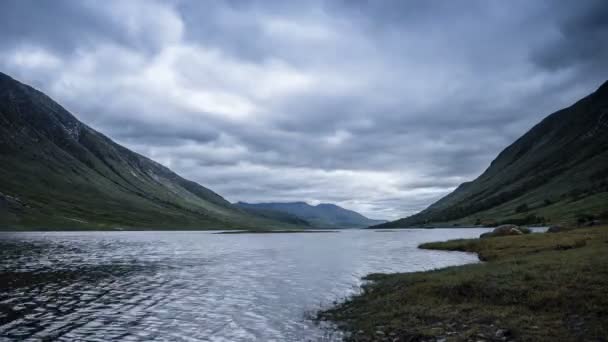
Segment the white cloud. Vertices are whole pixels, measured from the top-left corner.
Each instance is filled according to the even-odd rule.
[[[339,34],[333,30],[330,26],[326,25],[318,20],[314,21],[304,19],[294,18],[268,17],[261,20],[262,27],[265,33],[272,36],[277,36],[281,39],[288,39],[300,41],[304,41],[310,43],[333,41],[340,38]]]
[[[62,64],[60,58],[48,51],[39,47],[29,46],[24,46],[12,51],[9,55],[4,55],[4,63],[13,68],[21,68],[33,70],[48,69],[54,69],[59,68]]]

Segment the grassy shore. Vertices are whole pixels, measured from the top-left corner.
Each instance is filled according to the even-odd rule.
[[[477,252],[484,263],[453,267],[427,272],[399,274],[372,274],[366,278],[372,281],[365,286],[362,294],[319,314],[319,319],[332,321],[347,332],[349,341],[460,341],[464,340],[483,341],[608,341],[608,227],[595,227],[564,232],[453,241],[423,244],[421,248],[455,251]]]

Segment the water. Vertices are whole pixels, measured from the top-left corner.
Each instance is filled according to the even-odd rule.
[[[456,238],[475,237],[488,229],[436,229],[432,230],[402,230],[391,232],[352,230],[335,233],[301,234],[255,234],[223,235],[206,232],[90,232],[0,233],[0,340],[76,340],[99,341],[117,340],[134,341],[315,341],[340,340],[340,333],[330,328],[319,326],[309,319],[316,311],[357,292],[360,288],[362,276],[375,272],[400,272],[425,270],[478,261],[475,255],[457,252],[426,251],[415,248],[419,243]]]

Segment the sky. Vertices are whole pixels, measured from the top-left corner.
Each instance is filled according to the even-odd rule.
[[[85,123],[131,149],[164,164],[186,178],[199,182],[234,202],[298,201],[335,203],[377,219],[394,219],[416,213],[455,188],[458,184],[476,178],[502,150],[547,115],[594,91],[608,76],[608,0],[518,0],[416,1],[394,0],[227,1],[170,0],[166,1],[6,0],[0,1],[0,70],[48,94]]]

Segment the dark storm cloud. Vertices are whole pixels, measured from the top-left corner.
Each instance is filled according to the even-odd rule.
[[[588,0],[582,2],[585,6],[576,6],[571,3],[566,12],[561,14],[558,20],[558,33],[533,53],[533,59],[539,66],[552,71],[565,68],[576,67],[590,68],[603,74],[608,66],[608,19],[608,4],[601,0]]]
[[[498,152],[548,114],[593,91],[605,79],[608,66],[608,2],[597,0],[571,2],[549,1],[357,1],[323,0],[301,2],[260,0],[204,1],[49,1],[12,0],[0,2],[0,69],[46,92],[88,124],[124,144],[223,194],[231,200],[335,202],[377,218],[395,218],[420,210],[461,183],[474,178],[487,167]]]
[[[18,44],[28,44],[41,45],[57,51],[70,51],[74,49],[85,40],[92,35],[98,38],[103,38],[111,28],[101,22],[99,17],[88,11],[79,2],[67,1],[50,1],[8,0],[2,2],[2,11],[0,11],[0,32],[3,48]]]
[[[51,49],[57,53],[72,53],[77,49],[94,45],[104,41],[114,41],[141,49],[150,49],[154,47],[154,38],[134,37],[126,33],[123,27],[116,25],[109,14],[99,10],[103,8],[103,4],[87,0],[82,1],[64,0],[45,1],[33,0],[6,0],[1,3],[2,9],[0,13],[0,32],[3,48],[21,44],[36,45]]]

